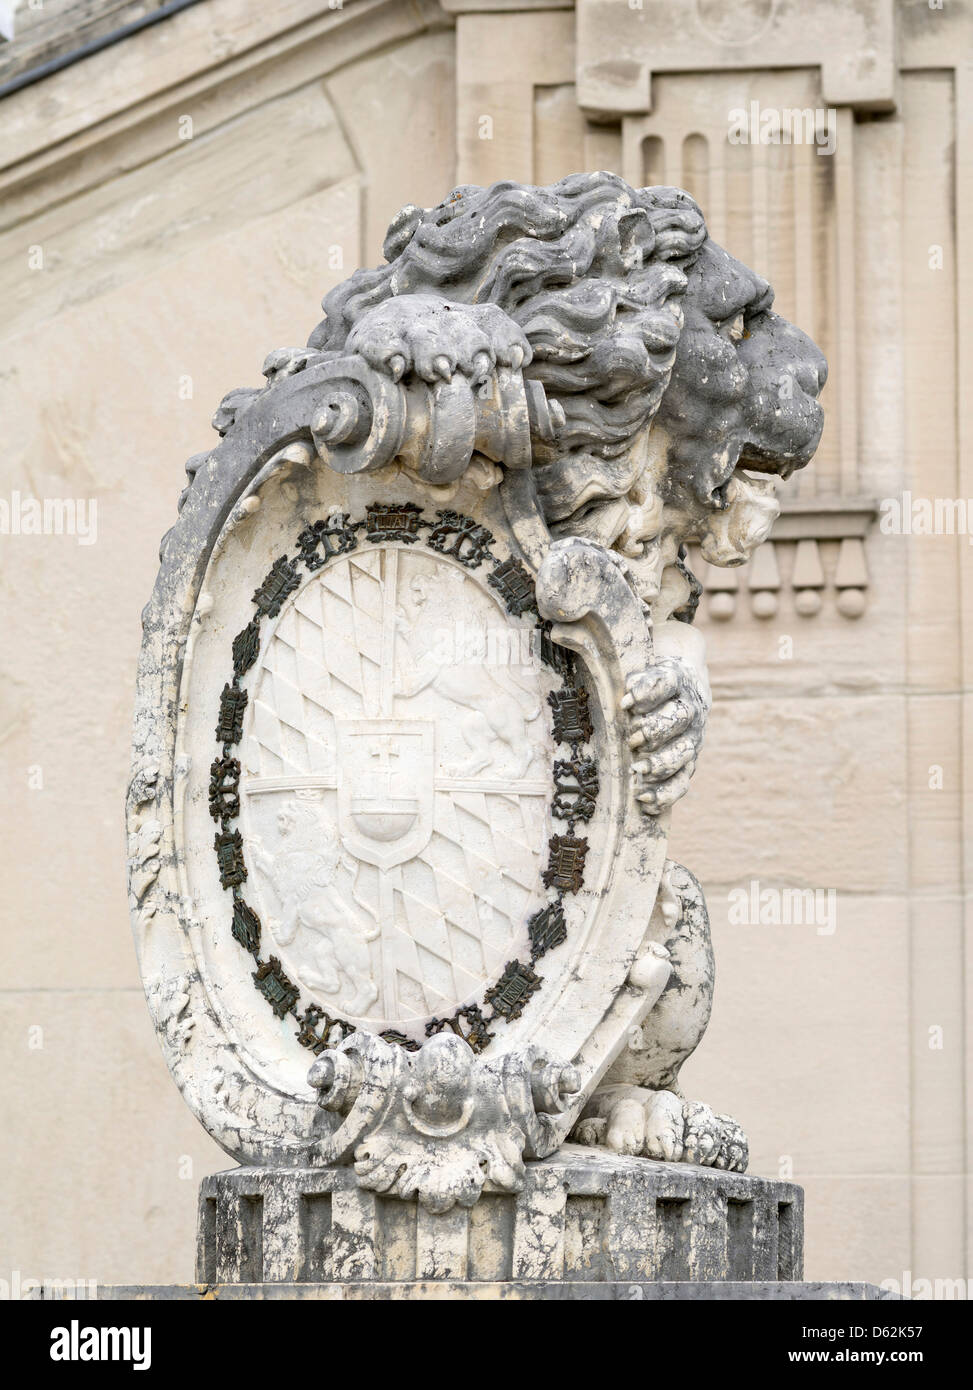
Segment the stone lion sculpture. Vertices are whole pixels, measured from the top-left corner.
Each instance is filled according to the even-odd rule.
[[[688,541],[715,565],[741,565],[767,535],[778,512],[773,483],[810,462],[824,423],[818,397],[828,375],[824,356],[805,334],[774,312],[770,284],[710,240],[702,213],[690,196],[671,187],[633,188],[612,172],[573,175],[547,188],[508,183],[455,189],[437,208],[405,207],[392,222],[384,245],[385,267],[358,271],[324,298],[325,316],[303,349],[280,349],[263,367],[270,384],[315,362],[354,352],[397,383],[413,374],[432,384],[461,373],[475,383],[502,364],[544,385],[553,428],[532,436],[533,471],[545,517],[554,537],[583,537],[610,549],[641,597],[652,625],[656,664],[635,678],[622,702],[633,748],[639,749],[640,800],[646,815],[658,816],[686,792],[697,761],[710,700],[702,640],[692,625],[700,587],[685,563]],[[745,1169],[747,1140],[735,1121],[681,1095],[679,1071],[704,1034],[711,1010],[714,970],[707,912],[698,882],[686,869],[668,862],[649,934],[668,950],[673,969],[668,987],[581,1116],[573,1137],[627,1154]],[[236,391],[225,399],[213,423],[222,433],[257,394]]]

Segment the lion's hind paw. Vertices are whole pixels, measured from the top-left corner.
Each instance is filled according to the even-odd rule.
[[[744,1132],[731,1117],[717,1113],[701,1102],[686,1101],[672,1091],[634,1087],[608,1088],[594,1097],[587,1114],[576,1126],[573,1136],[577,1142],[593,1145],[600,1144],[619,1154],[644,1156],[659,1161],[684,1162],[736,1172],[747,1170],[748,1144]]]

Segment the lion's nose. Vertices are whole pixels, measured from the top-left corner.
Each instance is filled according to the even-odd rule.
[[[806,394],[817,397],[828,379],[828,365],[823,353],[809,337],[802,335],[803,339],[797,358],[797,368],[796,375],[798,383]]]

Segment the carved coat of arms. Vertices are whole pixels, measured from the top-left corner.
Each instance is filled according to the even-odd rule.
[[[542,661],[536,616],[509,613],[500,591],[485,582],[497,558],[487,550],[484,574],[434,548],[438,518],[412,513],[410,540],[356,537],[355,548],[311,570],[272,620],[248,681],[254,694],[239,730],[244,770],[239,786],[245,837],[258,875],[251,896],[286,969],[335,1016],[419,1043],[436,1021],[481,1004],[484,991],[519,952],[530,952],[528,922],[547,902],[544,873],[553,797],[554,738],[546,698],[560,683]]]
[[[131,897],[144,981],[169,1063],[187,1100],[214,1137],[242,1162],[354,1165],[359,1183],[441,1208],[475,1201],[484,1183],[516,1190],[525,1160],[550,1155],[568,1135],[629,1153],[744,1167],[747,1143],[732,1120],[680,1095],[677,1074],[707,1025],[713,964],[703,901],[692,876],[666,862],[667,811],[689,786],[710,698],[693,616],[700,589],[685,563],[690,540],[712,564],[739,564],[766,535],[777,512],[772,481],[809,461],[820,433],[825,363],[811,342],[773,313],[770,286],[710,241],[699,208],[675,189],[635,189],[604,173],[573,176],[550,188],[460,188],[436,209],[405,208],[388,231],[385,268],[358,272],[331,293],[307,347],[271,353],[264,388],[231,392],[214,417],[221,444],[195,459],[145,620],[130,804]],[[170,1027],[176,981],[181,1027]]]

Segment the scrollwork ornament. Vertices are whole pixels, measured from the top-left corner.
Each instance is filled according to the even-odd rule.
[[[543,1057],[535,1048],[503,1054],[494,1061],[479,1059],[467,1042],[450,1030],[435,1034],[410,1053],[374,1035],[358,1033],[334,1049],[322,1052],[309,1071],[309,1084],[319,1092],[318,1104],[338,1121],[324,1145],[325,1156],[337,1158],[351,1151],[360,1186],[407,1200],[416,1199],[433,1214],[475,1203],[486,1181],[503,1191],[517,1192],[523,1184],[524,1158],[543,1150],[550,1118],[566,1109],[581,1082],[575,1068]]]

